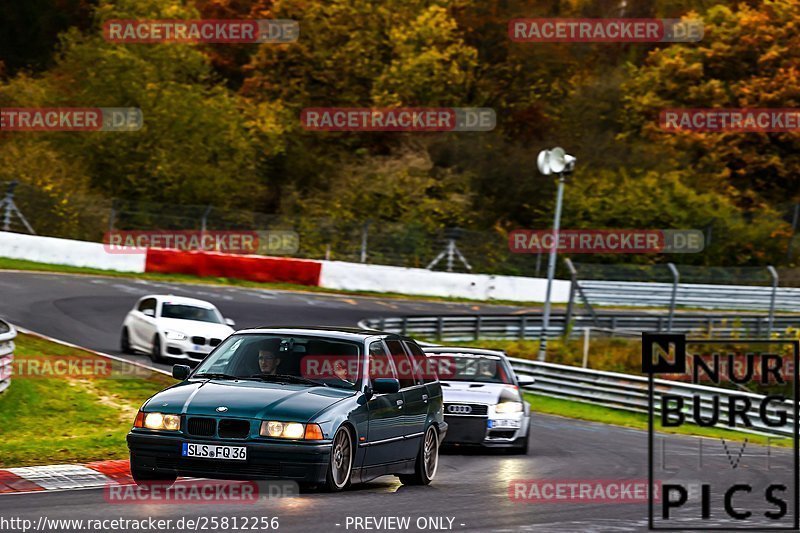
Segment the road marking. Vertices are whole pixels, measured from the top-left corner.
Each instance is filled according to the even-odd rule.
[[[6,469],[11,473],[27,480],[47,490],[80,488],[96,486],[101,487],[108,483],[110,479],[101,473],[81,465],[50,465],[48,466],[20,467]]]

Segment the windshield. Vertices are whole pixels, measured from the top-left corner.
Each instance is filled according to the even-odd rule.
[[[316,385],[355,390],[361,374],[361,345],[357,343],[319,337],[258,334],[244,334],[229,337],[204,361],[197,368],[192,377],[214,377],[222,379],[251,379],[271,382]]]
[[[441,381],[494,383],[513,384],[510,371],[502,359],[498,357],[469,355],[465,354],[449,353],[445,354],[428,354],[438,361],[439,374]]]
[[[215,323],[223,323],[216,309],[204,308],[192,305],[164,303],[162,307],[161,316],[165,318],[188,320]]]

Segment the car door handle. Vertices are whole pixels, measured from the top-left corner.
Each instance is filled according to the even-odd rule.
[[[422,398],[425,404],[426,402],[427,404],[428,399],[428,395],[423,393]]]
[[[402,406],[404,403],[405,402],[401,399],[399,399],[396,401],[396,405],[402,407]]]

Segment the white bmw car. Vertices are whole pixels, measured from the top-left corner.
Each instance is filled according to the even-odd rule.
[[[170,295],[149,295],[140,299],[125,318],[122,328],[120,345],[123,353],[143,352],[149,354],[153,362],[161,362],[166,358],[181,359],[196,362],[201,360],[234,331],[234,321],[225,318],[213,304],[202,300]]]
[[[429,358],[433,359],[441,382],[444,400],[444,417],[448,425],[447,436],[441,445],[508,448],[517,453],[527,454],[530,431],[530,404],[523,399],[520,386],[532,383],[533,379],[527,376],[517,378],[504,352],[460,347],[425,346],[424,349]]]

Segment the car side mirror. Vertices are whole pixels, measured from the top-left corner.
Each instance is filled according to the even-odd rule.
[[[146,316],[153,318],[155,317],[155,310],[151,309],[147,309],[141,312]]]
[[[524,387],[532,385],[536,382],[533,376],[525,375],[517,375],[517,380],[520,387]]]
[[[381,394],[390,394],[399,392],[400,388],[400,384],[398,379],[392,378],[377,378],[372,380],[372,389],[374,393]]]
[[[224,320],[225,324],[233,328],[234,326],[235,328],[235,321],[229,318],[225,318]]]
[[[181,365],[177,364],[172,367],[172,374],[173,378],[177,380],[184,381],[188,378],[192,368],[186,365]]]

